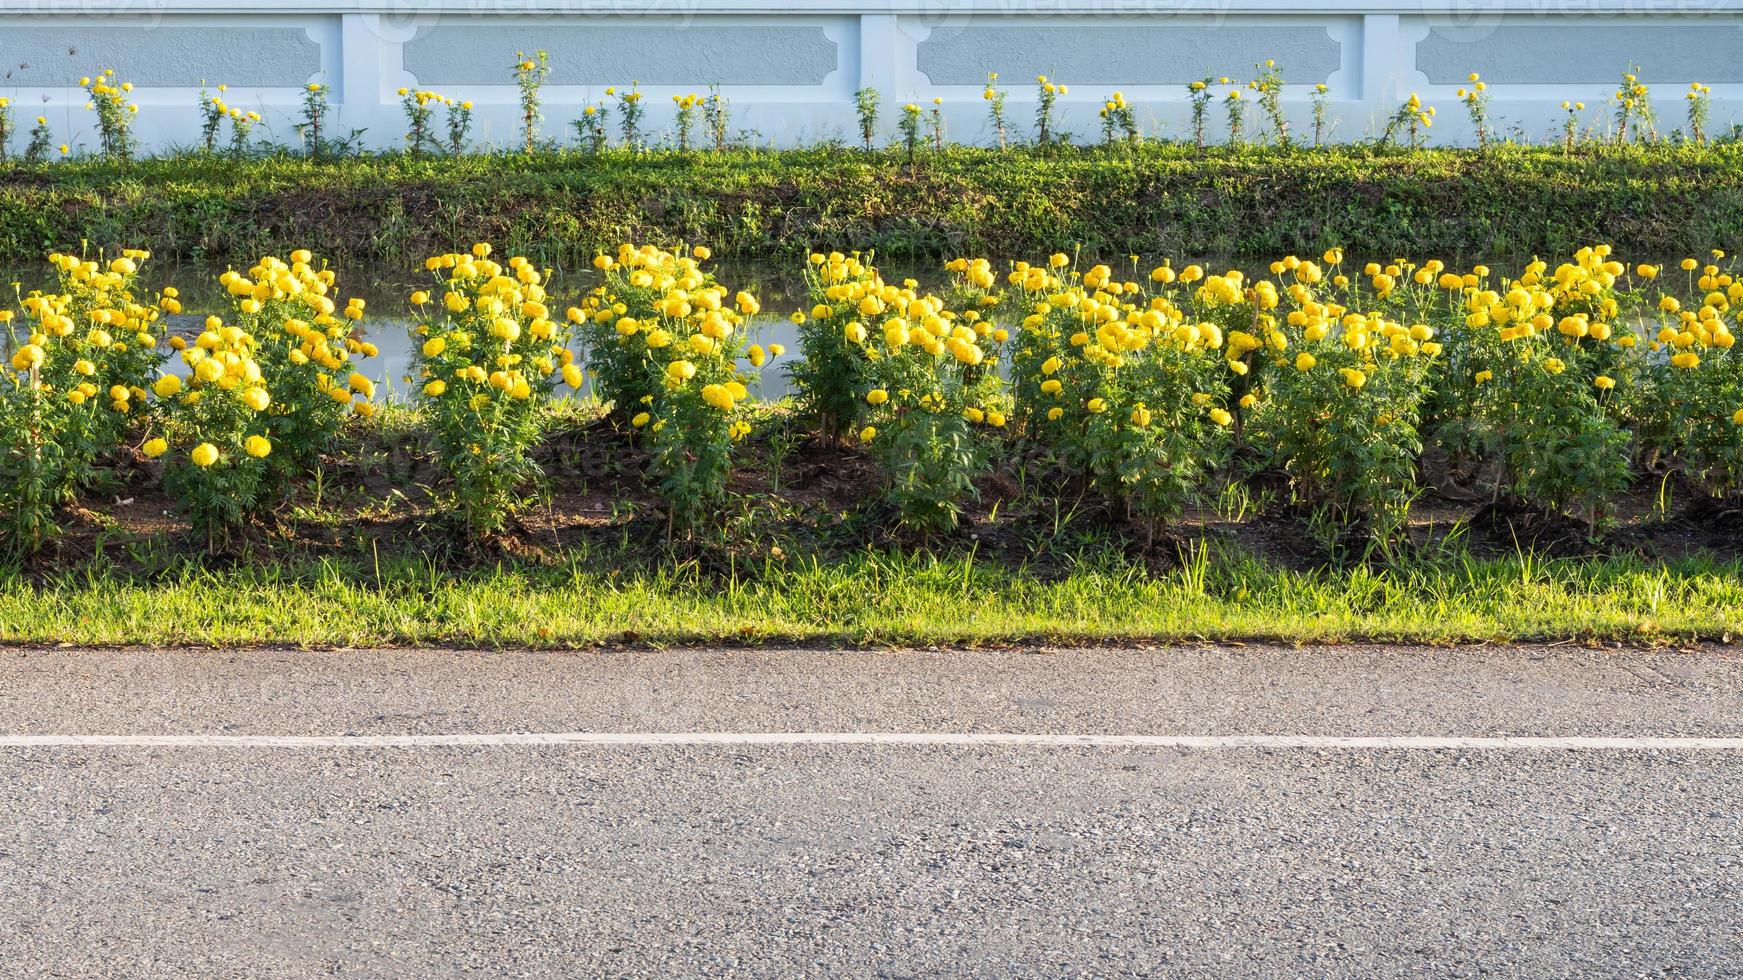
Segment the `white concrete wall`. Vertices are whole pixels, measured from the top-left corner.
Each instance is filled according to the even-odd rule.
[[[201,82],[230,84],[229,101],[266,117],[261,133],[290,143],[302,85],[317,80],[332,86],[340,130],[365,129],[371,146],[399,146],[404,130],[395,92],[401,86],[433,89],[477,104],[474,139],[505,144],[515,140],[517,110],[510,63],[514,50],[548,49],[556,66],[544,93],[547,134],[569,139],[569,122],[608,85],[639,80],[647,97],[649,130],[669,131],[673,96],[718,84],[734,106],[734,124],[776,144],[855,136],[852,93],[867,84],[882,91],[887,132],[901,103],[944,98],[949,136],[960,142],[988,142],[981,77],[997,69],[1017,135],[1030,132],[1037,71],[1068,84],[1063,126],[1084,143],[1098,138],[1097,108],[1117,88],[1134,104],[1145,133],[1183,138],[1190,132],[1184,82],[1207,73],[1247,79],[1255,63],[1274,57],[1288,78],[1287,105],[1296,132],[1308,129],[1311,85],[1329,85],[1337,139],[1372,134],[1401,99],[1414,91],[1439,110],[1433,140],[1460,143],[1473,138],[1454,93],[1470,69],[1484,73],[1497,126],[1545,141],[1559,131],[1562,100],[1585,101],[1584,123],[1603,131],[1618,76],[1633,62],[1653,88],[1662,130],[1680,126],[1689,82],[1712,86],[1714,131],[1743,121],[1743,0],[1331,0],[1310,6],[1286,0],[1180,0],[1167,6],[1114,0],[524,0],[0,0],[0,94],[12,97],[20,117],[47,115],[59,141],[90,148],[96,137],[76,79],[106,66],[137,84],[138,134],[151,149],[193,144],[197,138],[196,94]],[[1220,101],[1212,110],[1212,133],[1224,132]],[[1258,108],[1248,107],[1248,131],[1258,125]]]

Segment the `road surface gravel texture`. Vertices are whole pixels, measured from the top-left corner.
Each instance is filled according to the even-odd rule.
[[[1736,650],[1207,646],[1136,650],[893,651],[695,650],[554,653],[0,650],[0,960],[8,977],[889,976],[1743,976],[1743,654]],[[1059,735],[1204,736],[1188,745],[1062,744]],[[608,742],[517,743],[514,734],[621,733]],[[68,736],[174,736],[148,744]]]

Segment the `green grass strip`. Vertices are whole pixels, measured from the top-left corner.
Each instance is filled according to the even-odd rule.
[[[68,573],[44,582],[0,577],[0,643],[28,645],[285,645],[315,647],[394,645],[527,648],[630,644],[980,645],[1049,642],[1118,643],[1234,639],[1309,643],[1360,640],[1430,643],[1564,639],[1650,643],[1726,639],[1743,629],[1743,566],[1698,558],[1660,562],[1631,558],[1548,560],[1526,555],[1499,559],[1447,558],[1392,569],[1286,570],[1243,557],[1202,553],[1188,567],[1154,577],[1119,560],[1091,561],[1047,581],[972,557],[939,558],[868,553],[831,564],[771,561],[724,576],[706,576],[686,564],[627,574],[582,567],[503,567],[457,574],[415,561],[363,569],[321,563],[292,567],[186,568],[148,580],[115,578],[99,572]]]

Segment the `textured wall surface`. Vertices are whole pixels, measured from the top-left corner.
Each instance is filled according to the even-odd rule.
[[[1068,84],[1125,85],[1182,84],[1209,76],[1250,74],[1255,63],[1276,59],[1289,83],[1321,83],[1341,66],[1339,45],[1320,24],[1247,26],[1237,24],[1151,23],[1134,22],[1115,26],[1095,23],[1062,25],[1042,21],[1037,23],[1000,23],[937,27],[917,47],[917,70],[935,85],[974,85],[983,82],[989,72],[998,72],[1009,83],[1023,83],[1038,75],[1057,77]]]
[[[1613,84],[1634,65],[1642,82],[1675,85],[1696,81],[1711,84],[1743,82],[1743,24],[1645,23],[1503,26],[1477,31],[1464,28],[1431,27],[1427,36],[1416,48],[1416,66],[1432,84],[1454,84],[1464,81],[1470,72],[1478,72],[1491,84]]]
[[[553,80],[564,84],[623,85],[633,80],[648,84],[699,87],[704,84],[737,85],[817,85],[838,68],[838,46],[819,25],[784,25],[774,20],[757,25],[687,21],[638,26],[600,22],[583,26],[546,25],[532,31],[514,26],[439,26],[420,30],[404,47],[403,66],[423,85],[499,83],[516,53],[538,47],[549,52]]]
[[[405,127],[396,92],[401,86],[431,89],[475,103],[474,141],[504,146],[518,141],[519,113],[511,69],[515,51],[548,50],[553,68],[543,94],[544,136],[567,140],[584,102],[601,98],[604,86],[639,82],[648,101],[644,129],[656,141],[671,138],[672,97],[717,86],[733,107],[732,129],[761,144],[857,138],[852,93],[868,85],[883,95],[883,132],[892,137],[900,104],[941,99],[949,138],[966,143],[991,140],[981,93],[988,71],[1000,74],[1016,139],[1027,135],[1035,107],[1034,75],[1045,74],[1070,87],[1058,105],[1058,130],[1093,139],[1103,99],[1118,89],[1132,105],[1142,133],[1180,139],[1191,131],[1185,82],[1204,76],[1251,79],[1255,64],[1274,59],[1288,82],[1282,104],[1298,135],[1310,127],[1312,85],[1326,84],[1333,139],[1372,137],[1411,92],[1440,111],[1429,137],[1445,144],[1474,138],[1454,92],[1474,70],[1488,82],[1491,120],[1503,132],[1540,141],[1559,137],[1563,100],[1584,102],[1581,127],[1599,135],[1610,125],[1606,99],[1632,64],[1651,85],[1663,133],[1682,125],[1686,85],[1698,81],[1712,86],[1712,133],[1743,123],[1743,0],[1713,0],[1694,10],[1683,0],[1480,0],[1332,0],[1310,7],[1288,0],[1172,0],[1166,13],[1144,0],[889,0],[858,13],[822,0],[693,0],[691,8],[585,4],[580,0],[328,0],[299,7],[282,0],[132,0],[120,5],[76,0],[0,0],[0,94],[49,120],[55,140],[88,151],[97,140],[76,79],[108,66],[136,85],[137,131],[148,147],[187,145],[197,139],[199,84],[228,83],[230,104],[262,114],[259,137],[291,144],[305,83],[328,85],[336,116],[329,128],[380,148],[402,145]],[[1213,107],[1212,132],[1226,132],[1221,104]],[[1264,127],[1255,109],[1246,120],[1249,135]]]
[[[139,22],[104,23],[98,26],[11,24],[0,23],[0,67],[12,76],[2,84],[24,87],[72,86],[101,68],[112,68],[138,86],[198,86],[204,79],[239,86],[299,86],[321,71],[321,48],[304,26],[206,24],[186,19],[165,23]]]

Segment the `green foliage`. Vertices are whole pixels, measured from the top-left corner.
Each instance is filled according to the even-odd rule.
[[[1548,263],[1537,259],[1505,290],[1477,290],[1465,303],[1485,329],[1474,331],[1461,342],[1469,347],[1458,360],[1472,373],[1473,398],[1464,410],[1484,426],[1490,444],[1498,449],[1512,494],[1554,512],[1575,511],[1595,529],[1631,476],[1631,438],[1623,423],[1620,402],[1601,387],[1600,377],[1629,391],[1639,369],[1629,354],[1638,350],[1633,334],[1617,319],[1622,303],[1613,272],[1606,272],[1608,249],[1586,249],[1550,274]]]
[[[622,414],[632,411],[631,425],[642,433],[650,454],[649,470],[666,508],[670,528],[693,533],[712,524],[726,495],[734,444],[750,432],[741,404],[748,398],[747,377],[739,368],[741,358],[760,368],[766,356],[761,347],[746,348],[742,321],[760,308],[755,298],[742,291],[734,297],[699,265],[710,253],[700,246],[687,255],[654,248],[623,245],[614,258],[601,254],[594,262],[607,273],[604,287],[589,299],[592,316],[578,310],[576,318],[588,323],[589,358],[601,387]]]
[[[0,532],[0,546],[16,555],[35,553],[56,534],[54,512],[95,483],[99,461],[133,431],[146,396],[144,386],[163,357],[157,346],[162,310],[176,308],[173,298],[148,303],[135,296],[139,264],[149,257],[145,251],[129,250],[109,263],[56,253],[49,257],[58,278],[54,290],[24,296],[22,320],[11,310],[0,310],[9,370],[0,367],[0,431],[14,434],[0,454],[0,505],[10,513]]]
[[[0,509],[5,510],[0,522],[0,554],[13,559],[35,554],[60,533],[55,513],[66,500],[65,488],[70,484],[67,454],[85,452],[87,442],[73,431],[85,427],[68,415],[93,413],[100,410],[93,402],[76,409],[54,404],[26,374],[8,374],[0,383],[0,427],[11,436],[0,450]]]
[[[548,53],[544,50],[539,50],[530,56],[523,52],[515,53],[514,76],[519,98],[524,153],[531,154],[539,147],[539,125],[542,121],[541,89],[550,71]]]
[[[543,433],[546,406],[558,382],[578,389],[584,379],[568,348],[568,329],[548,316],[543,273],[523,256],[510,257],[506,266],[491,261],[492,247],[481,242],[468,253],[451,253],[430,258],[425,267],[436,276],[434,294],[420,291],[414,341],[419,345],[414,363],[421,399],[433,430],[439,465],[448,479],[445,509],[476,539],[504,530],[522,502],[520,491],[542,474],[530,451]]]
[[[1376,256],[1565,254],[1597,240],[1636,255],[1681,254],[1743,239],[1743,143],[1547,148],[1495,145],[1480,159],[1474,151],[1367,146],[1206,148],[1150,140],[1135,148],[947,148],[910,171],[900,150],[848,154],[824,148],[682,156],[670,150],[483,154],[437,159],[401,155],[308,161],[280,154],[236,161],[202,156],[135,160],[129,169],[85,158],[33,171],[0,167],[0,261],[23,262],[82,239],[107,248],[151,240],[165,262],[280,254],[315,241],[334,262],[403,266],[485,232],[547,265],[581,264],[605,241],[708,241],[722,259],[774,262],[847,241],[887,262],[965,255],[1042,255],[1070,242],[1089,255],[1274,255],[1299,250],[1303,243],[1341,243],[1354,254]],[[384,230],[383,208],[404,201],[404,214]]]
[[[832,441],[859,430],[866,412],[863,393],[870,388],[871,366],[861,348],[868,334],[866,323],[879,324],[897,290],[886,285],[879,273],[861,253],[812,253],[805,274],[807,311],[795,313],[802,356],[787,368],[805,414],[815,419],[820,438]]]
[[[880,463],[886,481],[885,499],[894,506],[902,523],[927,535],[951,530],[958,524],[964,505],[978,495],[973,479],[988,467],[984,432],[1005,427],[1010,406],[995,368],[999,347],[994,326],[974,310],[958,313],[947,309],[942,299],[906,289],[883,291],[877,331],[855,331],[852,338],[866,361],[864,400],[870,408],[859,436]]]
[[[1424,445],[1418,429],[1429,359],[1414,354],[1399,356],[1383,332],[1397,324],[1363,321],[1355,325],[1341,324],[1319,340],[1305,340],[1293,345],[1294,359],[1271,374],[1263,412],[1255,424],[1262,427],[1270,455],[1290,476],[1294,503],[1341,527],[1362,528],[1384,543],[1399,531],[1416,492],[1416,460]],[[1350,338],[1356,333],[1371,335],[1358,349]],[[1407,332],[1390,335],[1420,349]]]
[[[1230,368],[1223,363],[1223,328],[1207,319],[1189,324],[1166,315],[1170,301],[1151,302],[1136,285],[1119,282],[1105,264],[1078,273],[1061,252],[1043,266],[1019,263],[1010,278],[1020,291],[1026,315],[1016,341],[1012,373],[1019,414],[1028,436],[1072,473],[1080,475],[1121,513],[1156,528],[1178,518],[1187,507],[1203,500],[1211,478],[1226,449]],[[1195,312],[1251,325],[1251,314],[1218,307]]]
[[[855,106],[863,149],[868,153],[872,152],[877,134],[877,123],[879,112],[880,94],[875,88],[867,87],[859,90],[855,93]]]
[[[565,649],[600,645],[805,644],[907,647],[1124,641],[1145,644],[1215,640],[1468,642],[1602,639],[1651,644],[1734,636],[1743,630],[1743,565],[1700,557],[1651,560],[1635,556],[1547,562],[1529,554],[1419,558],[1389,569],[1362,564],[1302,571],[1225,548],[1213,548],[1195,565],[1157,574],[1107,547],[1081,554],[1061,575],[1027,574],[989,556],[859,550],[835,560],[769,561],[723,580],[694,563],[628,564],[595,550],[558,563],[491,562],[483,568],[457,569],[425,556],[386,560],[372,556],[234,563],[222,569],[180,563],[148,576],[117,571],[107,560],[42,578],[0,571],[0,642],[12,644],[229,646],[268,642],[325,648],[407,646]]]

